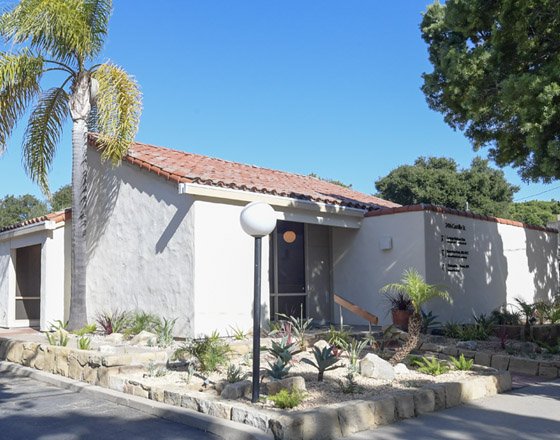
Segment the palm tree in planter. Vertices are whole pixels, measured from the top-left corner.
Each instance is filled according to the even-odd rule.
[[[447,301],[452,302],[448,292],[435,285],[428,284],[417,270],[412,267],[404,271],[402,279],[399,283],[391,283],[384,286],[381,290],[382,293],[392,293],[401,294],[409,298],[411,302],[413,311],[409,318],[408,325],[408,339],[396,352],[390,360],[390,363],[394,365],[402,361],[411,351],[417,347],[419,340],[422,324],[422,318],[421,309],[422,305],[434,298],[441,298]]]
[[[28,175],[39,184],[43,192],[49,197],[48,175],[62,131],[65,120],[70,116],[72,120],[72,234],[70,328],[77,328],[86,323],[86,219],[87,133],[94,130],[98,132],[97,141],[104,158],[117,165],[125,154],[137,131],[141,109],[141,94],[135,81],[122,69],[111,63],[94,64],[94,59],[100,54],[107,31],[113,0],[22,0],[0,16],[0,34],[7,43],[15,47],[17,51],[0,53],[0,153],[4,150],[15,125],[28,108],[32,108],[23,141],[23,164]],[[47,72],[61,78],[61,85],[45,90],[41,89],[41,81]]]

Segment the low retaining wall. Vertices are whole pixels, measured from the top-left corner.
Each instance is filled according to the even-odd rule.
[[[524,340],[536,340],[545,342],[551,345],[556,345],[560,336],[560,324],[535,324],[528,327],[524,325],[496,325],[493,332],[498,337],[501,333],[505,333],[509,339]]]
[[[32,342],[21,341],[4,338],[0,338],[0,360],[5,360],[47,372],[96,385],[110,387],[110,378],[119,374],[142,370],[149,362],[160,363],[167,361],[167,352],[128,353],[105,355],[95,351],[81,350]]]
[[[449,356],[459,356],[462,354],[467,358],[474,359],[475,364],[494,368],[499,370],[522,374],[545,377],[550,379],[560,377],[560,360],[554,361],[540,360],[501,354],[495,354],[491,352],[467,350],[454,347],[449,347],[432,343],[424,343],[419,350],[429,353],[434,353],[440,358],[448,359]]]
[[[300,439],[304,440],[321,439],[334,439],[427,413],[455,406],[468,401],[511,390],[511,375],[507,372],[498,372],[493,374],[477,376],[464,381],[435,384],[413,391],[403,391],[397,395],[375,400],[356,400],[307,410],[275,411],[260,409],[234,401],[228,401],[202,393],[187,392],[176,387],[157,387],[148,385],[142,381],[122,378],[116,378],[112,383],[119,391],[172,405],[179,406],[221,418],[247,424],[273,435],[275,439]]]

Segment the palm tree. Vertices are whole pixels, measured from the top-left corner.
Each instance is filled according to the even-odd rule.
[[[412,267],[404,271],[402,279],[399,283],[391,283],[384,286],[380,291],[384,293],[390,292],[403,294],[411,300],[413,312],[409,318],[408,329],[408,340],[397,351],[390,360],[391,364],[395,365],[403,360],[418,345],[422,324],[421,306],[433,298],[441,298],[447,301],[452,302],[448,292],[435,285],[428,284],[417,270]]]
[[[24,114],[28,108],[32,108],[23,141],[23,164],[28,175],[39,184],[43,192],[49,197],[48,175],[66,119],[70,116],[72,120],[72,235],[70,328],[76,328],[86,324],[86,220],[87,132],[98,130],[97,141],[104,158],[117,165],[125,154],[137,131],[141,109],[141,94],[135,81],[121,68],[111,63],[93,64],[101,50],[107,33],[113,0],[22,0],[0,16],[0,34],[16,51],[0,53],[0,154],[6,147],[6,143],[16,123]],[[63,75],[59,86],[43,90],[41,82],[46,73]]]

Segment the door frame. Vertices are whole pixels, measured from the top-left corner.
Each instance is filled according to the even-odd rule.
[[[9,277],[8,284],[9,288],[8,315],[8,322],[10,327],[39,327],[43,307],[44,287],[44,272],[43,268],[44,248],[44,241],[37,241],[39,242],[22,243],[11,248],[10,251]],[[17,296],[17,253],[18,249],[40,245],[41,258],[40,259],[40,268],[41,272],[40,277],[39,308],[39,319],[16,319],[16,300],[21,297]]]

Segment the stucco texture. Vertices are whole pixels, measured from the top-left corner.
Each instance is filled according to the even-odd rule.
[[[87,154],[90,168],[89,175],[87,242],[88,246],[87,293],[88,321],[94,321],[97,314],[104,311],[125,310],[140,310],[157,314],[168,319],[177,319],[175,330],[177,336],[193,335],[194,329],[194,219],[193,200],[190,196],[178,194],[176,185],[160,177],[125,163],[117,168],[102,162],[99,153],[91,148]]]

